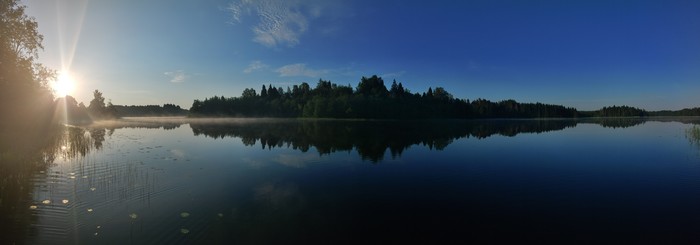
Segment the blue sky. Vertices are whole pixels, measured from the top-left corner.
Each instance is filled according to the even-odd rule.
[[[50,67],[70,73],[77,86],[72,94],[80,101],[89,102],[92,90],[99,89],[115,104],[153,104],[174,103],[189,109],[193,100],[217,95],[239,96],[244,88],[252,87],[259,91],[263,83],[286,87],[306,81],[314,87],[319,78],[356,86],[361,76],[381,75],[387,83],[395,79],[413,92],[424,92],[429,87],[442,86],[458,98],[499,100],[512,99],[524,102],[545,102],[590,110],[609,105],[630,105],[652,110],[700,107],[700,1],[436,1],[234,0],[189,1],[25,0],[28,15],[35,17],[44,36],[45,49],[40,55],[40,61]]]

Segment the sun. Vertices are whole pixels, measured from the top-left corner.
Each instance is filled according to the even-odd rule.
[[[56,81],[52,84],[52,88],[57,97],[64,97],[69,94],[73,92],[75,84],[74,80],[71,76],[69,72],[61,72]]]

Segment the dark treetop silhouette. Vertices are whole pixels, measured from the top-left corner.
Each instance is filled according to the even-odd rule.
[[[212,116],[261,117],[297,117],[320,118],[381,118],[404,119],[429,118],[529,118],[562,117],[570,118],[578,115],[576,109],[562,106],[537,103],[521,103],[511,100],[502,101],[497,103],[482,99],[472,101],[455,98],[442,87],[430,88],[422,94],[410,92],[394,80],[389,90],[385,87],[383,79],[375,75],[369,78],[363,77],[356,88],[334,84],[329,81],[319,80],[315,88],[311,89],[307,83],[285,88],[263,85],[259,95],[254,89],[245,89],[241,97],[226,98],[222,96],[215,96],[202,101],[195,100],[190,110],[192,116],[206,117]]]
[[[429,88],[427,92],[419,93],[412,93],[394,80],[388,90],[382,79],[376,75],[368,78],[362,77],[356,88],[337,84],[320,79],[313,90],[306,82],[286,88],[263,85],[260,93],[251,88],[245,89],[240,97],[232,97],[216,96],[202,100],[195,100],[190,110],[190,115],[196,117],[294,117],[317,118],[373,118],[408,119],[453,118],[467,119],[482,118],[566,118],[589,117],[635,117],[658,116],[700,116],[700,108],[688,109],[677,111],[648,112],[642,109],[626,106],[609,106],[596,111],[578,111],[573,108],[556,105],[537,103],[520,103],[513,100],[494,102],[484,99],[468,100],[455,98],[442,87]]]

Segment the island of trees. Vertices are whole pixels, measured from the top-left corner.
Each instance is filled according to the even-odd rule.
[[[442,118],[468,119],[491,118],[571,118],[594,117],[636,117],[659,116],[700,116],[700,108],[671,111],[648,112],[642,109],[626,106],[609,106],[596,111],[579,111],[573,108],[556,105],[537,103],[520,103],[513,100],[494,102],[484,99],[468,100],[456,98],[442,87],[429,88],[424,93],[413,93],[395,81],[387,88],[383,79],[375,75],[371,77],[362,77],[355,89],[349,85],[340,85],[320,79],[313,89],[307,82],[285,88],[263,85],[259,94],[254,88],[246,88],[240,97],[215,96],[201,100],[195,100],[190,110],[190,115],[196,117],[293,117],[316,118],[362,118],[385,119],[419,119]]]
[[[320,118],[380,118],[403,119],[444,118],[534,118],[560,117],[567,118],[579,116],[576,109],[562,106],[538,103],[519,103],[513,100],[493,102],[481,98],[473,101],[456,98],[442,87],[430,88],[424,93],[413,93],[394,80],[388,89],[383,79],[375,75],[371,77],[362,77],[356,88],[337,84],[320,79],[313,89],[307,82],[285,88],[263,85],[260,93],[251,88],[245,89],[240,97],[230,97],[216,96],[202,100],[195,100],[190,110],[191,116],[207,117],[216,116],[255,117],[297,117]]]

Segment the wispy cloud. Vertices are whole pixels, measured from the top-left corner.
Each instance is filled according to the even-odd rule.
[[[281,154],[271,160],[286,166],[297,168],[303,168],[313,163],[318,163],[320,158],[319,154],[309,153],[304,154]]]
[[[245,73],[251,73],[257,71],[263,70],[268,68],[269,66],[258,60],[259,61],[255,61],[251,62],[247,68],[242,71]]]
[[[280,0],[238,0],[229,4],[227,9],[232,15],[233,23],[242,23],[245,16],[253,16],[257,18],[257,23],[252,29],[255,36],[252,40],[268,47],[274,47],[285,44],[290,47],[299,44],[301,35],[308,30],[310,19],[322,16],[322,9],[318,7],[309,8],[303,5],[304,1]]]
[[[380,75],[380,77],[385,78],[397,78],[405,74],[407,72],[402,70],[403,71],[388,73]]]
[[[321,76],[330,72],[329,70],[317,70],[306,67],[306,64],[300,63],[292,64],[283,66],[274,71],[279,73],[281,77],[287,77],[304,76],[314,78],[318,78]]]
[[[185,81],[188,77],[183,70],[175,70],[177,71],[172,71],[164,72],[164,75],[170,77],[171,80],[169,81],[172,83],[181,83]]]

